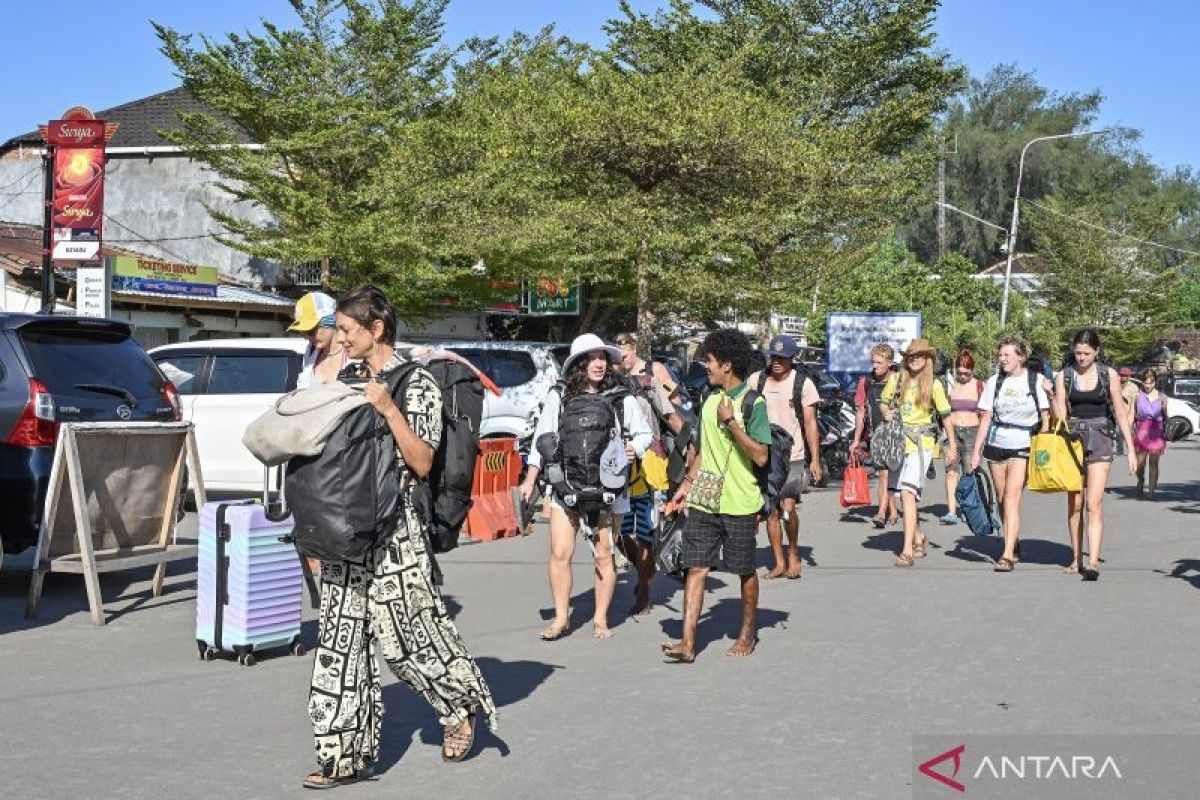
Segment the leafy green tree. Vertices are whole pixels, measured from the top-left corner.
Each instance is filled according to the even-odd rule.
[[[264,226],[209,208],[211,216],[227,230],[226,243],[258,256],[294,264],[332,256],[344,267],[348,281],[372,280],[387,287],[401,306],[414,311],[451,286],[460,273],[444,262],[423,231],[413,224],[425,190],[383,173],[397,168],[406,141],[417,127],[436,119],[447,98],[447,74],[452,54],[440,44],[445,0],[290,0],[300,24],[292,29],[264,20],[262,33],[229,34],[223,41],[193,36],[156,24],[162,52],[171,61],[189,92],[215,110],[216,114],[183,113],[180,127],[165,134],[217,174],[219,187],[238,200],[266,210],[274,222]],[[401,172],[418,177],[426,169],[412,160],[429,154],[413,153]],[[248,134],[262,149],[236,147],[238,129]],[[381,204],[378,190],[386,176],[393,193]]]
[[[1090,326],[1103,331],[1110,358],[1122,361],[1135,359],[1176,321],[1184,284],[1178,268],[1165,264],[1154,249],[1108,231],[1146,238],[1151,231],[1162,228],[1168,221],[1155,218],[1154,206],[1130,209],[1123,220],[1109,218],[1096,206],[1069,207],[1057,200],[1047,200],[1045,204],[1032,208],[1028,218],[1039,243],[1039,253],[1047,265],[1043,289],[1064,330]]]

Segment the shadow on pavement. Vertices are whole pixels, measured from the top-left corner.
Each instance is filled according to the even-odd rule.
[[[997,536],[986,536],[964,535],[956,541],[953,548],[945,552],[945,556],[968,562],[981,562],[994,563],[1003,553],[1003,539]],[[1051,565],[1065,565],[1071,562],[1072,555],[1071,548],[1063,543],[1023,537],[1020,541],[1020,561],[1024,563]]]
[[[1165,577],[1181,579],[1188,583],[1195,588],[1200,589],[1200,559],[1181,559],[1176,561],[1174,569],[1169,573],[1159,570]]]
[[[769,545],[757,547],[756,558],[756,563],[758,567],[768,569],[773,568],[775,563],[773,554]],[[800,558],[804,566],[809,566],[813,567],[818,566],[817,562],[813,559],[813,547],[803,545],[799,545],[797,549]],[[787,537],[785,532],[784,537],[784,548],[786,557]],[[801,530],[801,536],[803,537],[803,530]]]
[[[0,573],[0,635],[56,623],[71,615],[88,613],[88,603],[84,581],[81,575],[65,573],[50,573],[46,575],[37,616],[28,620],[24,614],[32,572],[32,556],[25,559],[23,555],[13,558],[28,562],[5,567]],[[145,567],[100,574],[99,581],[104,605],[106,622],[110,623],[149,604],[156,607],[192,601],[194,597],[196,565],[194,558],[169,563],[161,597],[153,598],[150,585],[155,567]],[[190,576],[188,580],[180,580],[180,576]]]
[[[727,638],[731,640],[736,639],[741,627],[742,604],[740,598],[722,598],[716,603],[703,609],[696,630],[695,650],[697,657],[705,650],[708,644]],[[782,625],[791,617],[789,612],[766,608],[760,605],[757,611],[757,631]],[[680,616],[660,621],[664,635],[671,640],[679,640],[682,635],[682,620]]]
[[[422,743],[438,747],[438,758],[444,733],[434,710],[403,682],[383,685],[382,691],[386,711],[383,715],[379,762],[376,767],[377,775],[385,772],[401,761],[418,733]],[[531,661],[506,662],[490,657],[482,657],[475,659],[493,695],[497,708],[501,710],[530,696],[560,666]],[[485,749],[495,748],[506,758],[510,753],[507,743],[488,730],[481,717],[476,716],[475,721],[477,728],[474,758]]]
[[[904,535],[902,530],[885,530],[877,533],[870,535],[863,541],[861,546],[865,549],[869,549],[896,553],[900,552],[903,546]]]

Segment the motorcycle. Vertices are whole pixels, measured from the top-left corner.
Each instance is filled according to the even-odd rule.
[[[813,483],[819,487],[826,487],[831,478],[840,480],[849,462],[849,444],[853,434],[855,419],[854,413],[850,406],[841,399],[831,398],[822,401],[818,406],[817,424],[820,448],[820,456],[823,475],[821,481]]]

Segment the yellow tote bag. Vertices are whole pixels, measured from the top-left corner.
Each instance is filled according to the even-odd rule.
[[[1083,444],[1079,439],[1071,436],[1069,428],[1060,420],[1053,430],[1047,433],[1038,433],[1032,437],[1030,457],[1028,463],[1027,487],[1032,491],[1050,493],[1059,492],[1079,492],[1083,487],[1084,464]]]
[[[652,448],[646,451],[641,462],[644,481],[652,489],[658,491],[664,491],[669,488],[668,469],[668,459]]]

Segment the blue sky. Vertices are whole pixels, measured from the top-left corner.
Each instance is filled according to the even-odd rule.
[[[1060,93],[1098,89],[1106,96],[1101,125],[1119,124],[1142,130],[1144,150],[1161,166],[1200,165],[1200,136],[1195,132],[1200,115],[1200,4],[1190,0],[1036,0],[946,0],[937,18],[938,46],[947,50],[975,73],[982,74],[995,64],[1008,61],[1035,73],[1043,84]],[[0,140],[24,132],[78,103],[101,109],[176,86],[170,66],[160,54],[149,22],[151,18],[187,32],[223,33],[256,25],[261,17],[285,22],[294,19],[287,0],[202,0],[193,3],[162,0],[121,0],[105,3],[59,0],[52,16],[36,3],[6,3],[4,47],[0,48]],[[534,30],[552,21],[565,35],[599,42],[603,21],[615,12],[617,0],[452,0],[446,19],[448,37],[455,42],[471,35],[505,35],[515,30]],[[62,55],[52,55],[53,41],[40,35],[52,21],[69,32]],[[636,8],[648,10],[661,5],[655,0],[633,0]]]

